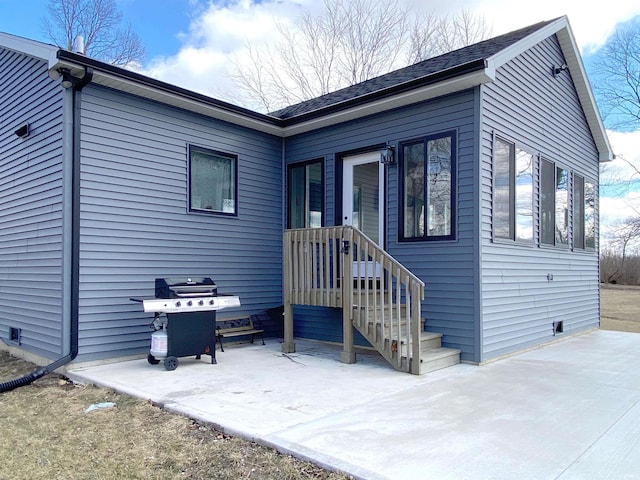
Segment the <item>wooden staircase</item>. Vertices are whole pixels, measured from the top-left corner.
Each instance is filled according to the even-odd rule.
[[[384,318],[391,319],[391,314],[385,309],[370,307],[366,308],[359,306],[357,300],[358,294],[354,294],[355,299],[353,309],[353,325],[385,358],[397,370],[419,374],[423,374],[451,366],[460,363],[460,350],[442,347],[441,341],[442,333],[424,331],[424,318],[420,322],[419,348],[420,352],[419,363],[417,370],[411,364],[411,354],[408,341],[399,341],[395,338],[409,338],[410,333],[407,322],[402,320],[395,325],[389,321],[384,322]],[[407,306],[403,303],[400,307],[400,317],[406,317]]]
[[[286,230],[284,236],[284,333],[283,352],[294,352],[293,331],[293,304],[299,304],[341,308],[343,320],[343,351],[340,359],[347,364],[355,362],[353,330],[359,331],[396,370],[416,374],[422,374],[459,363],[461,351],[442,347],[440,333],[424,332],[424,321],[421,316],[421,302],[424,298],[424,283],[410,271],[358,230],[350,226],[338,226],[313,229]]]

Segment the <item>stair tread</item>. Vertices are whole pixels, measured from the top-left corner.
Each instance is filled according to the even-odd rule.
[[[442,333],[434,332],[428,332],[425,331],[421,332],[421,339],[424,340],[437,338],[441,338],[443,335]]]
[[[431,360],[435,360],[444,357],[458,355],[462,350],[445,347],[440,347],[427,350],[421,352],[421,359],[423,362],[427,362]]]

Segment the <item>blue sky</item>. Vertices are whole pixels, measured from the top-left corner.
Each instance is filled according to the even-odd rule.
[[[137,33],[141,38],[150,57],[174,55],[180,48],[179,33],[187,31],[192,17],[202,9],[191,0],[119,0],[117,3],[126,21],[131,23]],[[41,41],[48,41],[42,30],[42,20],[47,14],[47,0],[0,0],[0,31],[22,36]]]
[[[222,77],[229,73],[229,61],[247,41],[256,44],[271,41],[276,36],[275,27],[276,21],[291,23],[302,9],[312,10],[320,8],[321,0],[116,0],[117,6],[141,38],[148,54],[147,62],[143,66],[143,73],[207,94],[214,94],[224,88]],[[582,0],[538,0],[534,2],[514,2],[510,0],[398,0],[417,10],[435,9],[441,14],[459,11],[463,8],[484,16],[496,35],[533,23],[564,15],[568,16],[586,65],[590,66],[590,53],[596,50],[619,23],[640,14],[640,0],[608,0],[607,8],[589,9]],[[47,14],[47,0],[0,0],[0,31],[48,42],[42,28],[43,19]]]

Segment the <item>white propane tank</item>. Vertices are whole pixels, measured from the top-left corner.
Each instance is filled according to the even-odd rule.
[[[168,349],[168,336],[166,330],[164,329],[156,331],[152,334],[151,343],[150,354],[157,359],[163,359],[167,357]]]

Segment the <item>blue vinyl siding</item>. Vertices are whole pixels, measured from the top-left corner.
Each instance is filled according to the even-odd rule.
[[[565,249],[491,242],[491,171],[492,137],[494,133],[528,146],[531,151],[559,164],[596,183],[598,178],[598,154],[568,70],[553,78],[550,65],[563,65],[564,59],[555,36],[547,39],[498,69],[496,81],[483,87],[482,174],[482,247],[482,325],[483,361],[553,339],[552,321],[563,320],[565,334],[599,326],[598,252],[572,251]],[[534,179],[534,215],[538,211],[539,185]],[[539,234],[539,223],[534,223],[534,236]],[[547,274],[553,274],[553,281],[547,281]]]
[[[292,163],[320,157],[325,158],[325,187],[326,191],[325,216],[327,225],[334,224],[336,210],[335,193],[337,177],[343,174],[336,171],[336,161],[340,153],[388,143],[396,147],[399,142],[453,130],[457,136],[457,213],[456,224],[457,240],[398,243],[398,164],[389,166],[386,171],[386,245],[389,252],[427,284],[422,310],[427,329],[443,333],[443,345],[463,349],[463,359],[471,360],[475,359],[474,342],[474,226],[473,222],[475,205],[474,159],[477,155],[474,131],[477,127],[476,89],[347,123],[286,139],[286,162]],[[311,314],[311,309],[297,309],[294,317],[297,331],[311,334],[316,338],[321,338],[323,314]]]
[[[80,360],[144,353],[148,348],[152,315],[143,313],[140,305],[129,301],[132,296],[152,296],[155,277],[206,276],[215,279],[220,292],[240,295],[242,312],[255,312],[282,304],[282,181],[281,139],[91,85],[83,90],[82,101],[80,296]],[[238,156],[238,217],[202,213],[188,213],[188,148],[190,144]],[[221,318],[239,311],[222,310],[218,314]]]
[[[61,298],[62,234],[62,91],[47,75],[46,62],[0,48],[0,177],[0,285],[0,339],[8,342],[10,328],[20,328],[22,335],[22,348],[45,358],[57,358],[61,353],[62,302]],[[18,138],[13,132],[28,121],[31,131],[27,138]]]

